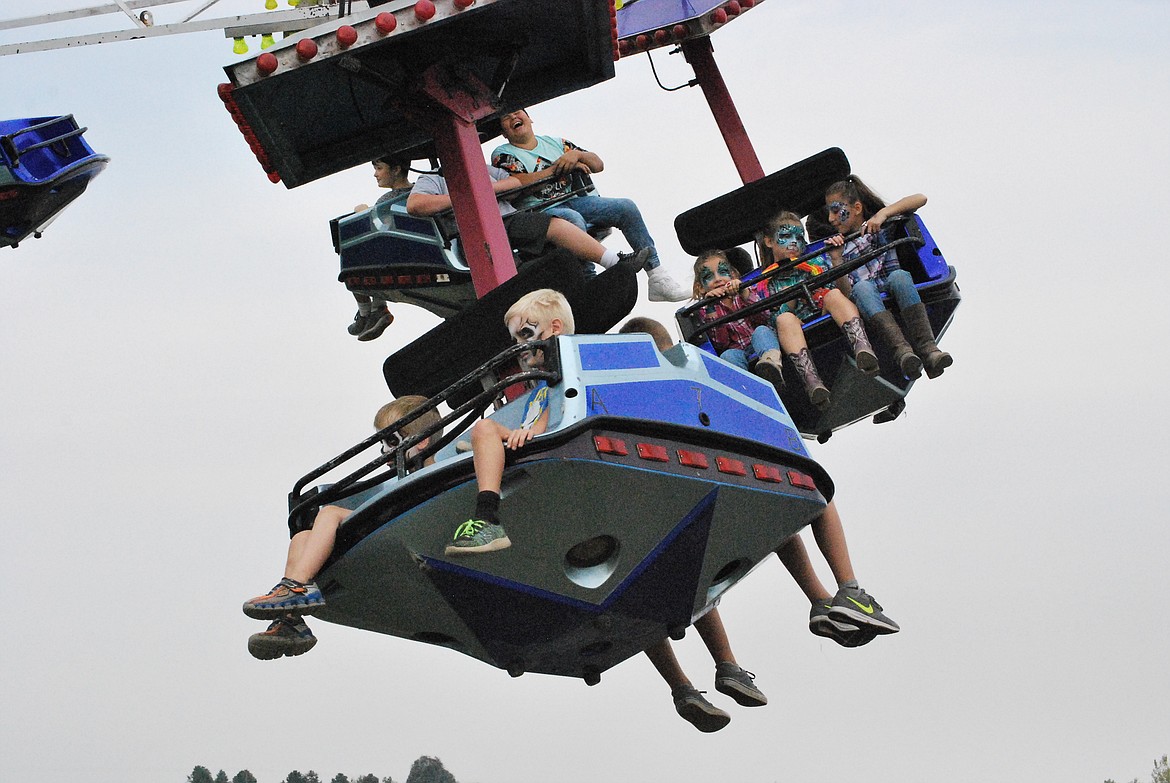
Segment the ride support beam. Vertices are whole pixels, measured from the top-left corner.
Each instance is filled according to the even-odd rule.
[[[442,111],[433,112],[428,123],[448,186],[456,221],[477,297],[481,297],[516,274],[516,267],[483,155],[475,121],[494,112],[492,99],[486,87],[468,73],[435,72],[433,67],[424,74],[422,91],[435,107],[441,107]]]
[[[691,65],[743,183],[746,184],[764,177],[764,172],[729,92],[713,57],[713,49],[709,35],[682,41],[681,46],[685,59]]]

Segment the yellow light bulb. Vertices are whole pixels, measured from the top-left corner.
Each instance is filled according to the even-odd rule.
[[[233,39],[234,40],[233,51],[236,54],[244,54],[248,52],[248,47],[244,37],[238,37]]]
[[[275,10],[277,7],[277,0],[266,0],[265,5],[266,10]]]
[[[262,35],[261,45],[261,49],[265,50],[275,45],[274,37],[272,33],[266,33]]]

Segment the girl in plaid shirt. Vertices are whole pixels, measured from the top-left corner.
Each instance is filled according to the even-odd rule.
[[[811,402],[821,410],[829,404],[830,392],[820,378],[810,355],[802,331],[781,336],[776,329],[776,313],[769,311],[762,311],[714,327],[706,333],[721,358],[747,370],[749,350],[760,355],[753,371],[781,390],[784,386],[781,347],[796,367]],[[700,255],[694,265],[693,295],[695,299],[709,299],[696,313],[703,324],[734,313],[767,295],[766,287],[751,285],[741,289],[740,275],[723,251],[711,250]]]

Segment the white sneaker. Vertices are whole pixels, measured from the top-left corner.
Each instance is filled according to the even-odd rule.
[[[679,302],[691,299],[692,291],[671,277],[662,265],[647,271],[648,279],[648,299],[653,302]]]

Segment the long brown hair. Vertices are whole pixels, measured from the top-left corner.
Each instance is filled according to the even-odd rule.
[[[886,206],[886,202],[858,177],[851,174],[846,179],[838,181],[829,186],[826,191],[826,201],[832,196],[839,196],[850,203],[857,201],[861,202],[864,217],[868,218]]]

